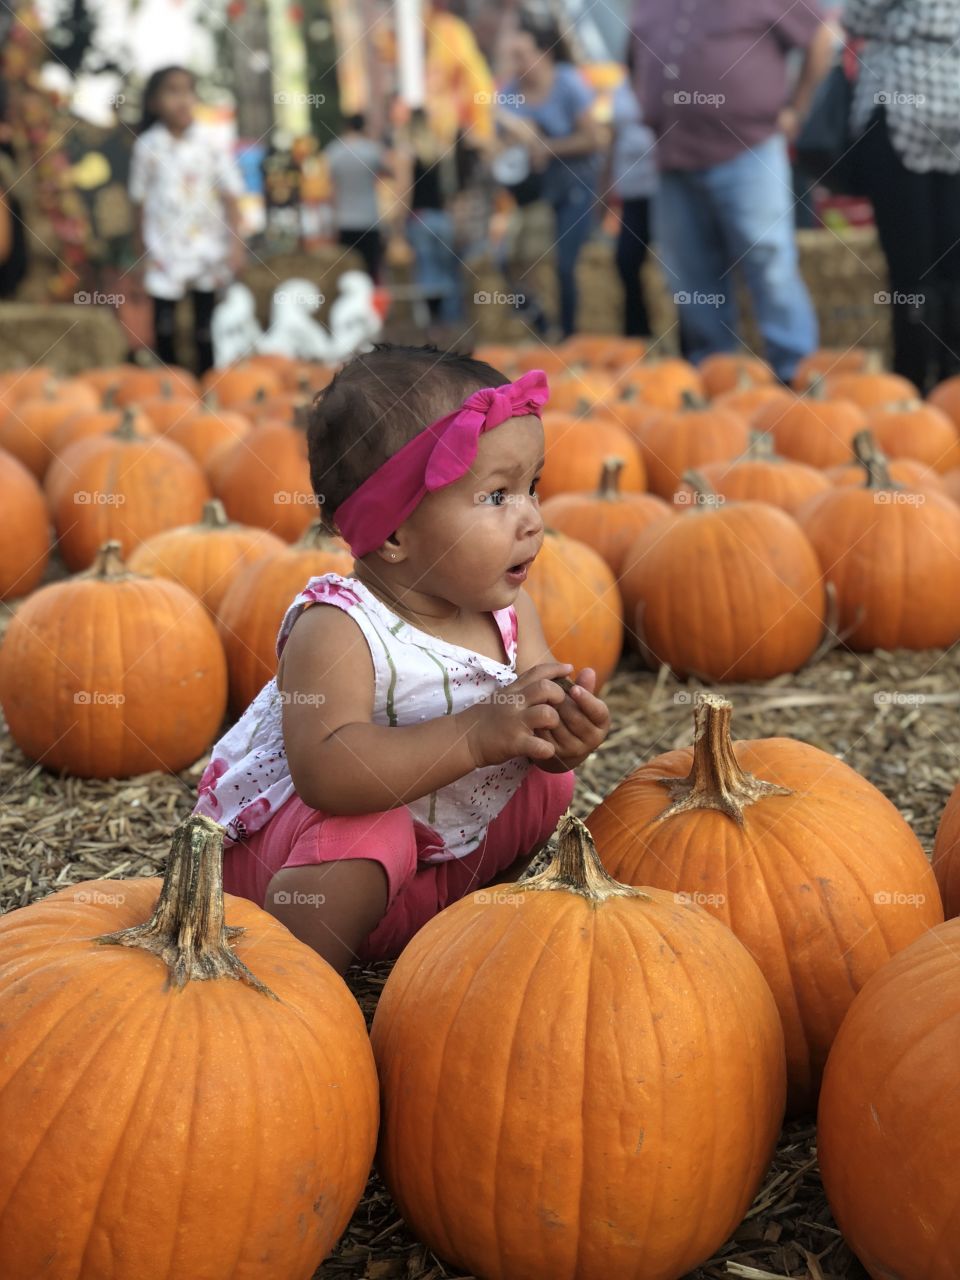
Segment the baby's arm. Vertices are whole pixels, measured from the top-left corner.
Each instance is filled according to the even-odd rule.
[[[438,717],[418,725],[387,727],[371,723],[375,679],[367,642],[355,621],[334,606],[316,605],[303,612],[290,634],[278,672],[278,685],[283,696],[283,734],[291,776],[298,794],[308,806],[341,815],[381,812],[408,803],[445,786],[478,768],[523,755],[544,759],[554,755],[555,747],[537,736],[535,731],[560,724],[552,703],[562,701],[562,692],[549,677],[570,669],[557,663],[528,674],[520,702],[480,703],[458,714]]]
[[[558,708],[560,724],[538,735],[555,746],[556,754],[551,758],[535,759],[536,765],[549,772],[563,772],[577,767],[605,740],[610,726],[609,712],[604,702],[595,695],[596,672],[589,667],[575,674],[573,685],[563,684],[566,696]],[[521,675],[534,665],[556,661],[549,649],[535,605],[527,593],[521,589],[516,602],[518,629],[517,671]]]

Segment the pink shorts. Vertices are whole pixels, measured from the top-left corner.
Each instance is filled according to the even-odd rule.
[[[358,957],[364,961],[395,958],[420,927],[449,904],[493,880],[501,871],[548,839],[570,803],[575,781],[573,772],[550,774],[534,766],[509,802],[489,826],[479,850],[464,857],[437,863],[421,863],[421,851],[436,846],[435,834],[414,819],[406,806],[370,815],[333,816],[310,807],[294,794],[266,825],[241,844],[233,845],[224,852],[224,890],[263,905],[268,885],[278,870],[354,858],[370,859],[382,865],[389,883],[386,915],[363,943]]]

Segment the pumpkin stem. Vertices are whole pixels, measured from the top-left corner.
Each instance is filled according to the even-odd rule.
[[[622,458],[615,456],[610,456],[603,461],[598,496],[605,499],[616,499],[620,497],[619,487],[621,473],[625,464]]]
[[[864,468],[866,475],[864,488],[873,490],[882,489],[897,489],[903,487],[893,482],[890,475],[886,456],[882,453],[870,431],[865,428],[854,436],[853,444],[856,461]]]
[[[124,407],[120,423],[110,434],[115,438],[126,441],[136,440],[140,438],[140,434],[137,429],[136,418],[136,410],[132,404]]]
[[[688,388],[684,388],[681,393],[681,407],[683,411],[699,410],[704,408],[708,405],[706,399]]]
[[[748,447],[742,456],[743,460],[752,460],[771,461],[776,459],[773,437],[770,433],[765,431],[751,430],[749,434]]]
[[[92,939],[99,944],[135,947],[156,955],[168,966],[168,986],[180,990],[187,982],[231,978],[241,981],[273,999],[278,999],[233,953],[229,944],[244,932],[243,928],[226,926],[224,919],[222,868],[223,828],[205,816],[193,815],[176,828],[161,891],[152,917],[148,922]]]
[[[816,373],[811,378],[804,394],[808,398],[819,401],[826,398],[825,385],[825,376],[821,373]]]
[[[92,566],[79,576],[107,580],[133,576],[125,565],[122,555],[122,546],[119,540],[110,540],[100,546],[97,551]]]
[[[612,897],[634,897],[649,901],[651,897],[641,889],[619,883],[603,867],[588,829],[580,819],[568,814],[561,819],[558,829],[557,848],[549,865],[538,874],[518,882],[524,891],[551,891],[558,890],[574,893],[591,902],[600,903]]]
[[[205,392],[200,399],[203,411],[214,413],[220,408],[219,399],[215,391],[211,389]]]
[[[655,821],[660,822],[679,813],[694,809],[714,809],[725,813],[742,827],[744,808],[768,796],[793,794],[790,789],[758,779],[742,769],[736,759],[730,732],[732,704],[717,693],[699,693],[694,712],[694,755],[690,773],[685,779],[663,778],[658,780],[668,791],[673,802]]]
[[[226,527],[230,522],[221,500],[214,498],[206,502],[203,507],[201,523],[206,528],[214,529]]]
[[[880,374],[884,371],[882,354],[880,350],[876,348],[869,348],[866,353],[863,365],[863,372],[875,375]]]
[[[691,488],[695,497],[701,500],[701,505],[717,505],[715,501],[718,496],[715,489],[707,478],[701,471],[694,469],[689,469],[681,475],[681,480]]]
[[[116,383],[108,386],[103,394],[102,403],[102,408],[106,410],[112,410],[116,408],[116,397],[118,388]]]

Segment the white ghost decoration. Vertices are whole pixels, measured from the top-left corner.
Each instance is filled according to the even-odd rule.
[[[222,300],[214,309],[212,320],[212,335],[215,367],[222,367],[248,357],[256,351],[264,333],[257,320],[254,295],[245,285],[235,282],[228,287]]]

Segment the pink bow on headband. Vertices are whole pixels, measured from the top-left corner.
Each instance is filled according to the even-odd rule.
[[[513,417],[540,413],[550,394],[545,372],[534,369],[511,383],[495,388],[483,388],[470,395],[457,410],[429,425],[375,471],[333,512],[333,519],[357,559],[380,547],[393,532],[408,518],[427,494],[459,479],[468,472],[476,457],[480,435]]]

